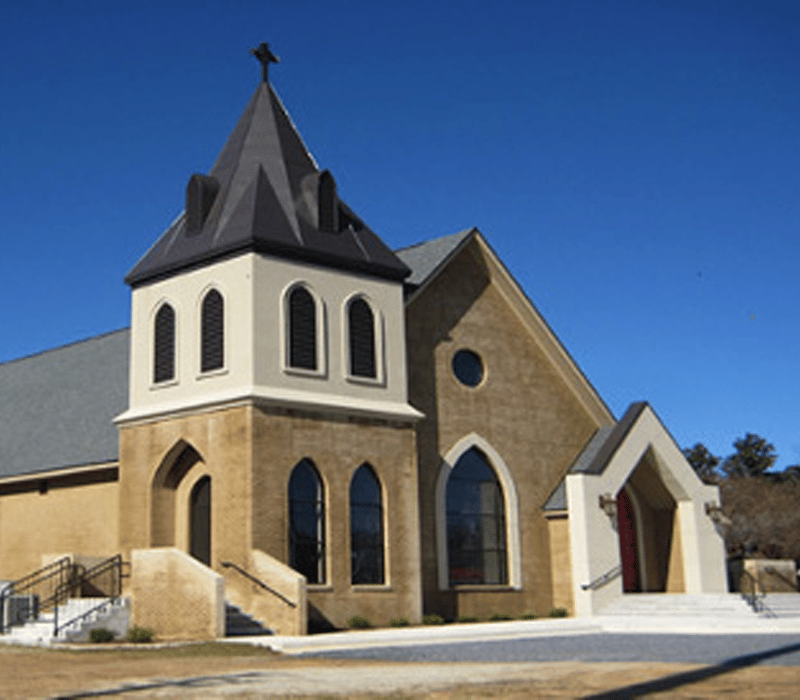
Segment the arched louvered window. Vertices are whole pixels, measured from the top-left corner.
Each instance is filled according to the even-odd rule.
[[[358,377],[375,378],[377,374],[375,339],[375,328],[374,315],[369,305],[364,299],[358,298],[350,303],[348,313],[349,346],[350,360],[350,375]]]
[[[380,483],[372,468],[366,464],[362,464],[351,479],[350,490],[351,569],[351,584],[384,584],[384,551],[382,499]]]
[[[201,316],[201,371],[205,372],[222,368],[224,364],[224,301],[222,296],[217,290],[212,289],[205,296],[202,303]]]
[[[313,463],[305,458],[294,467],[289,483],[289,563],[292,568],[304,575],[309,583],[325,583],[325,538],[324,515],[324,493],[322,481]]]
[[[289,367],[313,370],[317,370],[317,347],[316,308],[314,299],[308,290],[302,287],[297,287],[289,293],[288,304]]]
[[[169,304],[165,303],[161,306],[156,314],[154,324],[154,349],[153,372],[153,381],[157,383],[172,380],[175,376],[175,312]]]
[[[467,584],[485,584],[504,585],[508,583],[507,564],[505,511],[502,487],[493,469],[482,452],[473,447],[460,457],[451,472],[446,486],[447,538],[450,585]]]

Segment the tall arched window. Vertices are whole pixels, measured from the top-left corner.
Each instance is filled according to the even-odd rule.
[[[382,499],[380,481],[369,464],[363,464],[356,471],[351,481],[350,488],[351,569],[351,583],[356,584],[384,584],[384,549]]]
[[[222,296],[217,290],[212,289],[204,297],[201,310],[201,371],[205,372],[222,368],[224,364],[224,301]]]
[[[154,322],[154,348],[153,371],[153,382],[158,383],[174,379],[175,375],[175,314],[173,308],[166,302],[161,306],[156,314]]]
[[[324,493],[322,481],[315,467],[309,459],[303,459],[294,467],[289,483],[289,538],[290,542],[289,563],[292,568],[304,575],[309,583],[325,583],[325,538],[324,515]]]
[[[504,585],[508,583],[507,565],[505,511],[502,487],[494,471],[483,453],[473,446],[459,458],[449,476],[446,491],[447,535],[449,575],[450,585],[467,584],[487,584]]]
[[[317,366],[316,308],[314,299],[308,290],[302,287],[297,287],[290,292],[288,300],[288,319],[289,367],[316,370]]]
[[[377,374],[374,315],[368,303],[364,299],[358,298],[350,303],[348,310],[348,330],[349,334],[350,374],[357,377],[375,378]]]

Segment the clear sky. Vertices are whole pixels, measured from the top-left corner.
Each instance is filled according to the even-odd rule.
[[[794,0],[615,0],[327,2],[140,2],[11,0],[3,4],[0,29],[0,362],[128,325],[130,293],[121,279],[181,210],[187,177],[209,169],[261,76],[249,49],[266,40],[283,61],[269,75],[320,166],[332,170],[343,197],[388,244],[398,248],[474,226],[483,232],[617,417],[635,400],[648,399],[682,447],[702,440],[716,455],[729,455],[732,441],[748,431],[761,434],[777,446],[780,468],[800,462],[800,236],[800,131],[800,4]]]

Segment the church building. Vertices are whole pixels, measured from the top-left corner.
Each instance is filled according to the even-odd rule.
[[[615,418],[482,234],[474,228],[393,252],[340,196],[333,174],[318,167],[266,76],[274,56],[261,44],[262,79],[210,171],[189,177],[184,210],[128,273],[132,308],[129,328],[0,365],[0,579],[13,582],[64,556],[87,565],[118,555],[130,564],[122,593],[132,601],[133,622],[153,627],[162,638],[224,635],[224,607],[232,604],[273,632],[293,634],[343,626],[356,614],[378,625],[435,613],[447,619],[538,613],[561,607],[575,615],[594,615],[622,596],[640,591],[700,593],[726,591],[724,548],[715,523],[719,490],[701,483],[651,406],[641,401]]]

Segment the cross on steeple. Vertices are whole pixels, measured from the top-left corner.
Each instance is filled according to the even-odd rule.
[[[270,63],[279,63],[279,58],[273,54],[266,42],[262,42],[257,49],[250,49],[250,53],[258,59],[262,67],[262,82],[268,82],[268,68]]]

